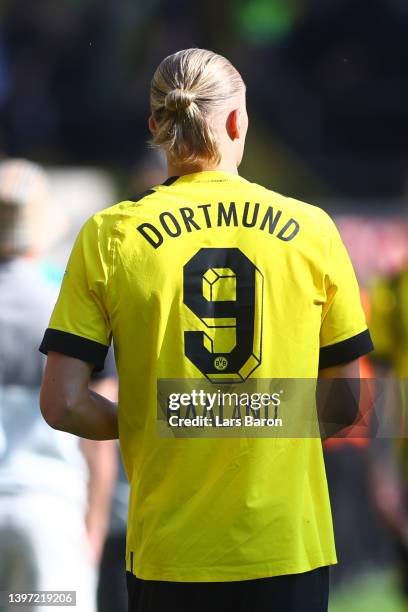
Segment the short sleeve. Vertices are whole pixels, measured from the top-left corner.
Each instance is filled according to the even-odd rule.
[[[103,371],[95,371],[92,375],[91,380],[94,382],[105,380],[109,378],[117,378],[117,373],[114,352],[113,345],[111,345],[108,350],[104,364]]]
[[[110,273],[109,252],[100,235],[97,221],[93,217],[85,223],[76,240],[68,262],[56,304],[39,350],[45,354],[49,351],[56,351],[92,364],[96,372],[102,370],[111,339],[111,331],[108,313],[106,307],[106,296]]]
[[[361,303],[359,287],[350,258],[334,223],[330,218],[329,230],[329,250],[326,265],[325,282],[326,300],[323,305],[320,335],[320,348],[319,369],[331,367],[352,361],[372,351],[373,347],[364,312]]]

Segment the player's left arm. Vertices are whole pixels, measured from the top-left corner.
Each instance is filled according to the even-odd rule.
[[[359,360],[357,359],[351,362],[331,367],[320,369],[318,378],[316,398],[320,429],[322,440],[332,436],[354,423],[359,413],[360,393],[360,373]]]
[[[361,303],[359,288],[351,261],[336,226],[330,218],[326,217],[325,233],[328,238],[328,249],[323,259],[324,271],[325,300],[322,306],[322,316],[320,334],[319,378],[317,388],[317,403],[322,437],[326,438],[353,424],[359,414],[360,392],[360,379],[359,358],[371,351],[373,347],[364,312]]]

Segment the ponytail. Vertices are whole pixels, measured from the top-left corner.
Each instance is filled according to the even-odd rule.
[[[169,56],[163,60],[155,72],[151,85],[151,111],[156,124],[156,130],[152,140],[153,145],[163,148],[172,160],[192,163],[204,160],[218,163],[221,158],[216,136],[211,126],[211,113],[221,106],[225,101],[241,92],[244,86],[241,76],[227,59],[210,51],[199,49],[188,49]]]

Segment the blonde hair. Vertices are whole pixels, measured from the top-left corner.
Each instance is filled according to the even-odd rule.
[[[213,111],[222,106],[224,102],[242,92],[246,88],[239,73],[225,57],[207,50],[193,48],[180,51],[165,58],[160,64],[154,74],[151,84],[151,112],[156,124],[156,130],[152,139],[152,144],[163,148],[171,159],[191,163],[204,160],[218,163],[221,157],[215,133],[211,127],[210,118]]]

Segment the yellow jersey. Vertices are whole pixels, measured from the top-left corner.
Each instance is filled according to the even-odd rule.
[[[233,581],[304,572],[336,562],[331,513],[320,438],[234,437],[162,437],[157,426],[157,391],[160,381],[200,380],[218,390],[229,385],[267,379],[314,379],[321,368],[348,362],[371,350],[371,341],[360,302],[358,285],[349,258],[332,219],[321,209],[278,194],[226,171],[207,171],[171,178],[134,201],[126,201],[97,213],[85,223],[76,240],[52,317],[40,350],[60,352],[101,367],[113,337],[119,380],[119,434],[121,451],[130,486],[126,558],[126,569],[142,579],[172,581]]]

